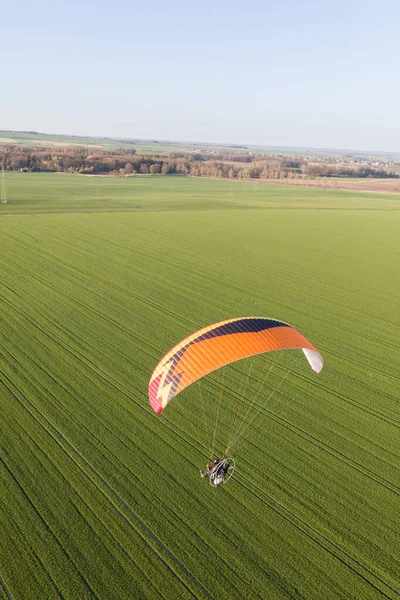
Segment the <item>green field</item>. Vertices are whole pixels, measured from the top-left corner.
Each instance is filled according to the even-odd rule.
[[[210,150],[235,153],[238,152],[247,152],[247,146],[238,146],[205,144],[193,142],[166,141],[138,139],[80,136],[56,134],[49,134],[29,132],[0,131],[0,146],[3,144],[17,144],[20,146],[60,147],[70,145],[77,145],[95,149],[100,148],[112,151],[118,148],[135,148],[138,154],[156,154],[172,152],[209,152]],[[270,154],[278,151],[272,149],[252,148],[252,150],[261,153]],[[289,150],[278,150],[284,154],[289,154]]]
[[[152,598],[277,599],[394,599],[400,596],[400,375],[400,243],[400,200],[393,196],[176,177],[101,178],[46,174],[11,174],[7,176],[8,204],[0,206],[0,459],[0,598],[18,600],[65,598],[138,599]],[[325,367],[318,376],[301,361],[270,401],[262,403],[263,424],[236,452],[237,472],[227,485],[215,490],[198,475],[207,458],[207,426],[199,411],[200,388],[194,383],[159,417],[148,407],[147,386],[152,370],[164,352],[195,329],[230,316],[263,315],[287,321],[304,333],[324,355]],[[220,392],[227,406],[242,377],[240,365],[224,380],[210,375],[201,390],[210,412]],[[241,403],[246,407],[257,383],[257,363]]]

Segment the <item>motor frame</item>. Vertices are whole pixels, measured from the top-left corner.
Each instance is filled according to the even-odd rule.
[[[233,458],[229,457],[223,457],[212,469],[209,478],[210,484],[214,487],[218,487],[219,485],[223,485],[228,482],[235,470],[235,462]],[[225,474],[222,473],[225,469]]]

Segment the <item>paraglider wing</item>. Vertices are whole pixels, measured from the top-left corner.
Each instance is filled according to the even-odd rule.
[[[240,359],[270,351],[288,349],[302,349],[310,365],[315,372],[319,373],[323,366],[323,359],[317,350],[302,334],[286,323],[261,317],[243,317],[223,321],[206,327],[192,334],[173,347],[161,360],[156,367],[151,377],[149,385],[149,400],[154,412],[161,413],[168,403],[185,388],[205,375],[221,367]]]

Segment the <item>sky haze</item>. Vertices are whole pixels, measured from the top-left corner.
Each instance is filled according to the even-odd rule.
[[[144,2],[118,0],[114,2],[29,2],[23,0],[3,7],[0,28],[2,40],[2,91],[0,95],[0,129],[31,130],[50,133],[286,146],[300,146],[390,151],[400,151],[400,83],[398,75],[400,52],[400,2],[393,0],[377,2],[355,0],[331,2],[307,0],[301,3],[290,0],[284,3],[256,1],[246,4],[235,0],[194,3],[177,0]]]

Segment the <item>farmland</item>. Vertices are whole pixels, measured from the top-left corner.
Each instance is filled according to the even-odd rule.
[[[222,150],[238,151],[248,147],[238,146],[172,141],[136,139],[104,137],[94,137],[52,134],[46,134],[33,132],[0,131],[0,144],[17,144],[23,146],[38,146],[47,147],[56,146],[60,147],[77,146],[81,146],[96,149],[101,148],[111,150],[122,147],[126,148],[130,148],[134,147],[139,152],[143,154],[152,154],[162,152],[177,152],[188,151],[197,152],[201,151]],[[257,149],[262,152],[262,149]]]
[[[400,201],[397,196],[178,177],[103,178],[31,173],[7,175],[9,204],[0,205],[0,397],[2,416],[0,423],[0,599],[152,598],[393,599],[400,595],[400,402],[400,296],[399,263]],[[174,343],[206,324],[241,315],[264,315],[290,322],[314,343],[326,360],[322,373],[317,376],[301,362],[268,403],[258,398],[265,421],[236,452],[237,472],[226,486],[215,490],[198,476],[208,457],[207,429],[198,409],[201,392],[211,414],[218,394],[228,404],[244,377],[239,364],[228,379],[210,375],[202,388],[194,383],[159,417],[152,412],[147,401],[147,383],[157,361]],[[257,360],[241,403],[247,407],[257,380]]]

